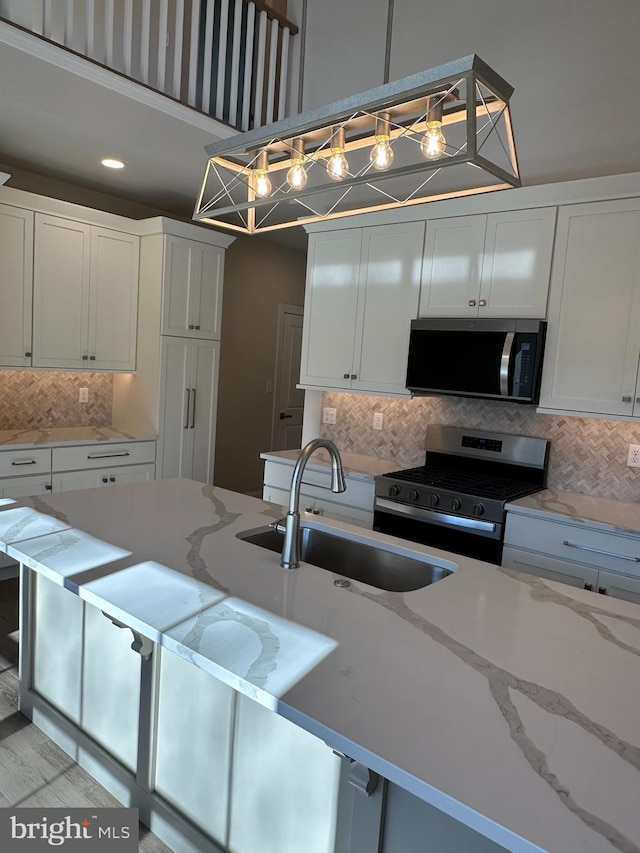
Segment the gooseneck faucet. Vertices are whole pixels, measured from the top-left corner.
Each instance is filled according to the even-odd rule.
[[[317,450],[323,448],[329,452],[331,459],[331,491],[337,493],[346,491],[346,486],[342,462],[338,448],[332,440],[321,438],[312,439],[303,449],[295,465],[291,483],[289,501],[289,509],[285,519],[285,533],[281,560],[281,564],[284,568],[291,569],[299,567],[300,558],[299,545],[300,516],[299,511],[300,488],[304,469],[311,455]]]

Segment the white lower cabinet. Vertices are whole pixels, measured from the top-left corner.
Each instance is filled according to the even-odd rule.
[[[161,415],[159,456],[161,477],[183,477],[206,483],[213,483],[213,475],[219,358],[219,341],[174,337],[164,337],[162,344],[161,384],[160,407]]]
[[[24,477],[6,478],[0,479],[0,497],[5,498],[16,498],[41,495],[51,491],[51,473],[46,474],[23,476]]]
[[[604,531],[584,522],[577,523],[568,517],[550,514],[548,519],[516,512],[508,511],[505,532],[505,544],[502,560],[503,566],[614,597],[640,603],[640,536]]]
[[[155,479],[155,464],[146,464],[99,469],[94,469],[86,471],[75,471],[56,473],[52,474],[52,491],[56,492],[95,488],[111,484],[145,482]]]

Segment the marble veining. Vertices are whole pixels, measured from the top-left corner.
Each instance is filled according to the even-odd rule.
[[[0,430],[0,446],[6,446],[15,449],[26,449],[44,445],[84,444],[127,440],[131,441],[146,440],[153,440],[157,439],[157,434],[142,432],[127,431],[105,425],[103,426],[88,426],[30,429],[8,430]]]
[[[375,594],[363,589],[353,588],[349,590],[354,594],[368,599],[391,611],[443,646],[487,679],[490,692],[509,728],[510,735],[531,767],[557,794],[561,803],[623,853],[640,853],[640,847],[626,837],[608,822],[580,807],[558,777],[550,771],[546,757],[527,733],[520,715],[510,695],[510,691],[520,692],[548,713],[560,716],[578,725],[640,772],[640,748],[622,740],[611,731],[587,717],[566,697],[556,691],[517,676],[486,659],[408,607],[401,596],[390,593]]]
[[[625,534],[633,534],[640,533],[640,503],[628,502],[584,495],[552,489],[547,489],[507,504],[507,509],[515,512],[541,517],[555,517],[550,520],[569,520],[573,523],[585,523],[603,530]]]

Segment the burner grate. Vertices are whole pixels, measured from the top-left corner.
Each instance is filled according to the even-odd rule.
[[[538,490],[540,486],[534,482],[529,483],[513,479],[451,469],[444,469],[437,466],[426,465],[415,468],[390,473],[385,476],[426,486],[433,486],[443,490],[463,493],[476,497],[491,498],[499,500],[511,500],[522,495]]]

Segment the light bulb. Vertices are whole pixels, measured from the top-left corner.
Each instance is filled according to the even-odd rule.
[[[437,159],[441,157],[445,150],[446,144],[446,140],[441,130],[440,123],[429,122],[427,130],[421,141],[421,153],[428,159]]]
[[[297,190],[303,189],[307,183],[307,174],[304,165],[304,143],[301,138],[293,140],[292,153],[292,165],[288,171],[286,176],[286,180],[288,184],[292,189]]]
[[[348,163],[344,155],[345,145],[345,137],[344,128],[336,128],[332,138],[331,155],[327,163],[327,172],[329,177],[335,181],[340,181],[347,177],[349,169]]]
[[[265,198],[269,197],[272,191],[272,185],[268,175],[268,155],[266,150],[262,150],[259,154],[257,159],[255,168],[253,169],[252,182],[253,189],[256,195],[261,198]]]
[[[385,171],[392,165],[394,158],[394,153],[390,143],[390,117],[388,112],[380,114],[376,120],[376,133],[375,137],[376,141],[370,152],[370,161],[374,168],[381,171]]]

